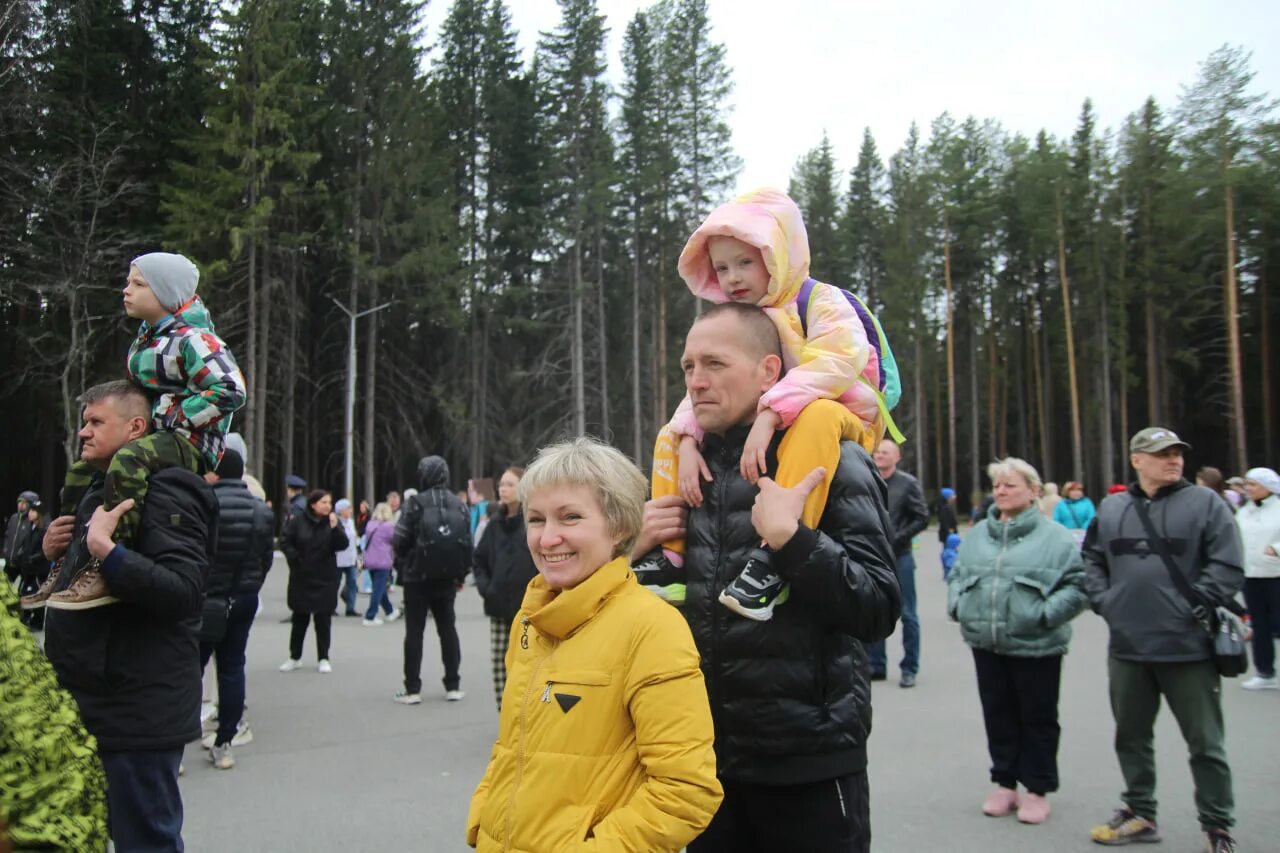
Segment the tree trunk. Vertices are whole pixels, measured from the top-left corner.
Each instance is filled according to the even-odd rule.
[[[604,243],[602,230],[597,226],[596,238],[597,305],[599,358],[600,396],[601,419],[600,424],[601,436],[607,440],[611,440],[610,418],[610,400],[608,384],[608,360],[607,321],[603,266]]]
[[[668,404],[668,386],[666,373],[667,359],[667,316],[665,270],[666,252],[665,247],[660,247],[658,275],[654,285],[657,304],[655,324],[655,335],[656,343],[654,381],[656,401],[655,424],[655,435],[668,421],[673,413]]]
[[[574,434],[581,437],[586,433],[584,367],[584,345],[581,241],[581,234],[575,236],[575,240],[572,255],[572,285],[573,335],[571,360],[574,421]]]
[[[1042,471],[1046,478],[1052,477],[1051,473],[1045,393],[1045,383],[1041,368],[1041,336],[1038,331],[1038,319],[1029,320],[1031,343],[1031,352],[1032,378],[1034,390],[1036,417]]]
[[[1064,327],[1066,336],[1069,386],[1071,403],[1072,455],[1072,479],[1083,482],[1082,440],[1081,436],[1080,407],[1076,370],[1074,335],[1072,324],[1070,291],[1066,265],[1065,242],[1061,199],[1060,193],[1055,196],[1057,217],[1058,263],[1064,310]]]
[[[952,488],[956,488],[957,479],[956,419],[954,332],[954,311],[950,253],[949,213],[944,205],[944,268],[946,323],[947,400],[949,480]]]
[[[924,388],[922,363],[923,359],[923,333],[918,326],[915,333],[913,374],[915,410],[916,414],[915,434],[912,445],[917,454],[916,471],[922,490],[926,490],[930,478],[928,453],[929,449],[928,438],[928,399]],[[919,326],[923,326],[923,317],[918,322]]]
[[[1101,431],[1100,466],[1103,476],[1100,486],[1104,488],[1116,480],[1113,425],[1112,414],[1112,384],[1111,380],[1112,362],[1110,339],[1109,289],[1102,265],[1100,249],[1095,241],[1095,257],[1098,281],[1101,289],[1100,310],[1100,356],[1099,373],[1101,405],[1100,409]]]
[[[373,500],[377,494],[376,487],[376,443],[375,438],[377,403],[377,359],[379,328],[379,312],[375,311],[368,316],[365,341],[364,376],[362,383],[363,403],[363,424],[361,432],[363,471],[362,493],[364,498]],[[371,278],[369,301],[370,307],[378,305],[379,291],[377,278]],[[373,264],[376,268],[380,262],[380,240],[376,228],[373,235]]]
[[[269,386],[268,351],[271,329],[272,300],[270,268],[271,247],[264,234],[262,253],[260,299],[261,303],[258,326],[257,362],[252,367],[255,374],[255,410],[261,412],[261,416],[251,419],[252,432],[249,438],[252,461],[250,471],[263,472],[266,453],[266,437],[267,403]]]
[[[987,380],[988,397],[987,402],[987,447],[988,457],[997,458],[997,445],[1001,443],[999,436],[999,430],[1004,426],[1003,419],[998,419],[997,412],[999,395],[998,393],[997,358],[994,323],[989,321],[986,334],[988,375]]]
[[[642,379],[640,354],[641,310],[640,290],[641,284],[640,274],[641,232],[639,225],[639,211],[637,211],[632,263],[633,288],[632,293],[631,341],[632,403],[633,457],[638,465],[644,466],[644,440],[641,398]]]
[[[1226,265],[1224,281],[1230,376],[1230,394],[1232,425],[1231,436],[1236,471],[1245,471],[1247,455],[1245,414],[1244,407],[1237,283],[1236,278],[1236,252],[1234,232],[1234,210],[1232,189],[1229,181],[1224,189],[1226,214],[1225,235]],[[1224,167],[1224,172],[1229,166],[1228,162]]]
[[[280,493],[280,482],[285,474],[295,473],[295,447],[297,364],[300,343],[298,339],[298,313],[300,309],[298,294],[298,253],[296,247],[291,254],[290,271],[286,303],[288,315],[287,334],[281,343],[285,375],[282,401],[283,419],[281,442],[282,453],[280,462],[281,468],[273,488],[268,489],[268,495]]]
[[[1268,252],[1264,250],[1261,255],[1258,283],[1259,298],[1261,374],[1264,440],[1263,447],[1265,459],[1273,458],[1273,449],[1274,401],[1270,373],[1272,364],[1271,359],[1270,329],[1271,321],[1269,305]]]
[[[980,431],[979,374],[978,368],[980,355],[977,349],[978,337],[971,324],[969,338],[971,346],[968,354],[969,380],[970,447],[969,484],[970,491],[976,494],[981,491],[980,466]],[[967,312],[971,317],[972,311]]]

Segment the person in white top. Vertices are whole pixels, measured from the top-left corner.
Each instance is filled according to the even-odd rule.
[[[1252,643],[1255,676],[1240,685],[1249,690],[1280,689],[1276,676],[1274,634],[1280,630],[1280,474],[1269,468],[1252,468],[1245,474],[1245,488],[1248,499],[1237,512],[1236,519],[1243,546],[1246,578],[1244,592],[1253,634]]]

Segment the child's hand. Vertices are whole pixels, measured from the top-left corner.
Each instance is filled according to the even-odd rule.
[[[767,473],[767,451],[774,433],[781,424],[781,417],[771,409],[765,409],[759,413],[747,437],[740,463],[740,470],[743,477],[755,485],[759,478]]]
[[[691,507],[701,506],[702,501],[701,480],[712,481],[712,476],[692,436],[686,435],[681,438],[678,453],[678,483],[680,494]]]
[[[338,518],[335,513],[331,512],[329,515],[329,521],[331,529],[338,527]]]

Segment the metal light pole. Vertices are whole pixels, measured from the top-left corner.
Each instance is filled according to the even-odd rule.
[[[344,431],[345,449],[345,497],[355,505],[354,486],[354,427],[355,391],[357,371],[356,321],[360,318],[391,306],[392,302],[388,302],[361,312],[353,313],[334,297],[330,298],[349,319],[349,344],[346,406]]]

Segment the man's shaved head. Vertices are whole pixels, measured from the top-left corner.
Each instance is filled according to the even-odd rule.
[[[115,380],[94,385],[79,396],[78,402],[82,407],[105,400],[111,400],[120,414],[126,419],[141,417],[150,420],[152,409],[151,402],[146,392],[128,380]]]
[[[695,318],[694,325],[724,316],[731,316],[735,318],[741,330],[741,334],[736,336],[737,341],[749,355],[758,360],[768,355],[774,355],[781,359],[783,354],[777,329],[773,322],[763,310],[753,305],[733,302],[726,302],[714,305]]]

